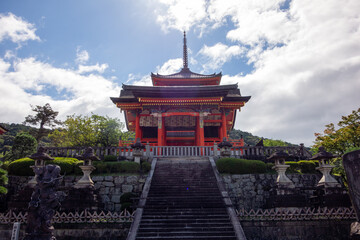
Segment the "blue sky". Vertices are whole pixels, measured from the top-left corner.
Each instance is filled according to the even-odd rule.
[[[150,85],[150,72],[169,74],[178,71],[182,64],[182,30],[187,31],[191,71],[208,74],[223,71],[222,84],[238,83],[243,95],[249,95],[253,97],[237,116],[236,128],[248,131],[261,136],[311,145],[314,138],[314,132],[321,132],[327,123],[340,121],[340,117],[359,107],[360,71],[360,4],[358,0],[338,1],[333,0],[305,1],[295,0],[291,1],[275,0],[258,1],[246,0],[160,0],[118,1],[112,0],[34,1],[1,0],[0,5],[0,82],[2,87],[0,117],[0,122],[22,122],[27,114],[31,114],[30,105],[43,105],[48,102],[58,111],[60,119],[65,119],[67,115],[96,113],[124,119],[109,99],[110,96],[118,96],[122,83],[144,85]]]

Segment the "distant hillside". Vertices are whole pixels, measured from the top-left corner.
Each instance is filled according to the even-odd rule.
[[[246,145],[254,146],[255,145],[262,139],[262,137],[252,135],[252,133],[247,132],[239,130],[233,129],[234,130],[230,131],[229,136],[230,139],[240,139],[242,135],[243,136],[245,144]],[[265,138],[263,138],[264,140],[264,145],[267,146],[292,146],[297,145],[291,143],[280,140],[276,140]]]

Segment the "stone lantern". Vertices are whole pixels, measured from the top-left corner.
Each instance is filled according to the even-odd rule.
[[[41,168],[45,166],[45,161],[52,160],[54,160],[55,159],[49,156],[49,155],[45,153],[45,149],[43,147],[39,147],[37,152],[28,157],[32,159],[35,161],[35,165],[31,166],[35,174],[35,175],[28,183],[28,185],[32,188],[34,188],[37,183],[37,173],[36,168]]]
[[[220,149],[220,156],[223,157],[230,157],[231,155],[231,150],[232,144],[228,141],[227,140],[225,136],[223,139],[223,140],[218,146]]]
[[[136,142],[135,143],[131,145],[132,150],[133,148],[133,153],[134,161],[140,164],[141,157],[143,156],[143,150],[145,149],[145,145],[141,144],[140,138],[137,138]]]
[[[341,186],[334,177],[332,177],[330,173],[334,166],[329,164],[329,160],[335,157],[330,153],[325,151],[324,147],[320,146],[322,147],[319,147],[319,152],[310,159],[314,160],[318,160],[319,162],[319,167],[317,168],[323,175],[317,185],[319,187],[332,188],[341,187]]]
[[[93,149],[90,147],[88,148],[87,148],[84,154],[80,156],[76,157],[78,158],[76,159],[83,160],[83,165],[81,166],[79,166],[83,172],[83,175],[81,179],[76,183],[74,187],[77,188],[85,188],[92,187],[95,185],[94,184],[90,176],[90,175],[95,168],[92,164],[93,161],[98,161],[100,160],[94,153]]]
[[[292,193],[294,191],[292,191],[295,187],[294,183],[287,177],[285,173],[286,171],[290,166],[285,164],[285,160],[290,156],[288,154],[282,151],[275,151],[268,159],[268,160],[272,160],[276,163],[275,164],[274,168],[278,174],[276,182],[278,187],[277,191],[278,195],[283,195]]]

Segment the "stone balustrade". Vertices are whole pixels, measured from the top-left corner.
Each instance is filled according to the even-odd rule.
[[[298,146],[284,147],[275,147],[253,146],[231,147],[231,156],[239,158],[253,159],[264,160],[274,152],[277,151],[282,151],[286,152],[295,159],[307,159],[311,158],[311,154],[302,144]],[[160,157],[197,156],[220,156],[220,149],[216,144],[213,146],[154,146],[146,145],[146,148],[143,152],[144,157],[152,158],[155,157]],[[102,159],[107,155],[113,155],[125,159],[133,156],[133,150],[129,147],[93,147],[95,155]],[[45,152],[54,157],[75,157],[83,154],[86,148],[82,147],[47,147]]]

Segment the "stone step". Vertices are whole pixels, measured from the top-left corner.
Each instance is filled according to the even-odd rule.
[[[217,235],[226,236],[230,236],[235,237],[235,235],[233,231],[209,231],[211,230],[205,231],[195,231],[197,232],[192,231],[188,231],[184,230],[186,231],[177,231],[171,232],[173,231],[167,232],[138,232],[138,237],[155,236],[160,237],[171,236],[175,235],[180,237],[183,236],[219,236]]]
[[[162,239],[167,239],[186,240],[202,240],[206,239],[213,240],[236,240],[236,237],[234,236],[180,236],[182,237],[176,236],[168,236],[162,237],[154,236],[156,237],[150,236],[148,237],[138,237],[135,239],[139,240],[143,240]]]
[[[155,227],[157,228],[148,227],[144,227],[140,229],[139,228],[139,232],[169,232],[188,231],[196,231],[200,232],[205,231],[209,231],[209,228],[207,227],[177,227],[167,228],[163,228]],[[233,227],[229,225],[230,226],[225,226],[221,225],[223,226],[215,226],[211,227],[211,230],[218,231],[218,232],[229,231],[233,231]]]

